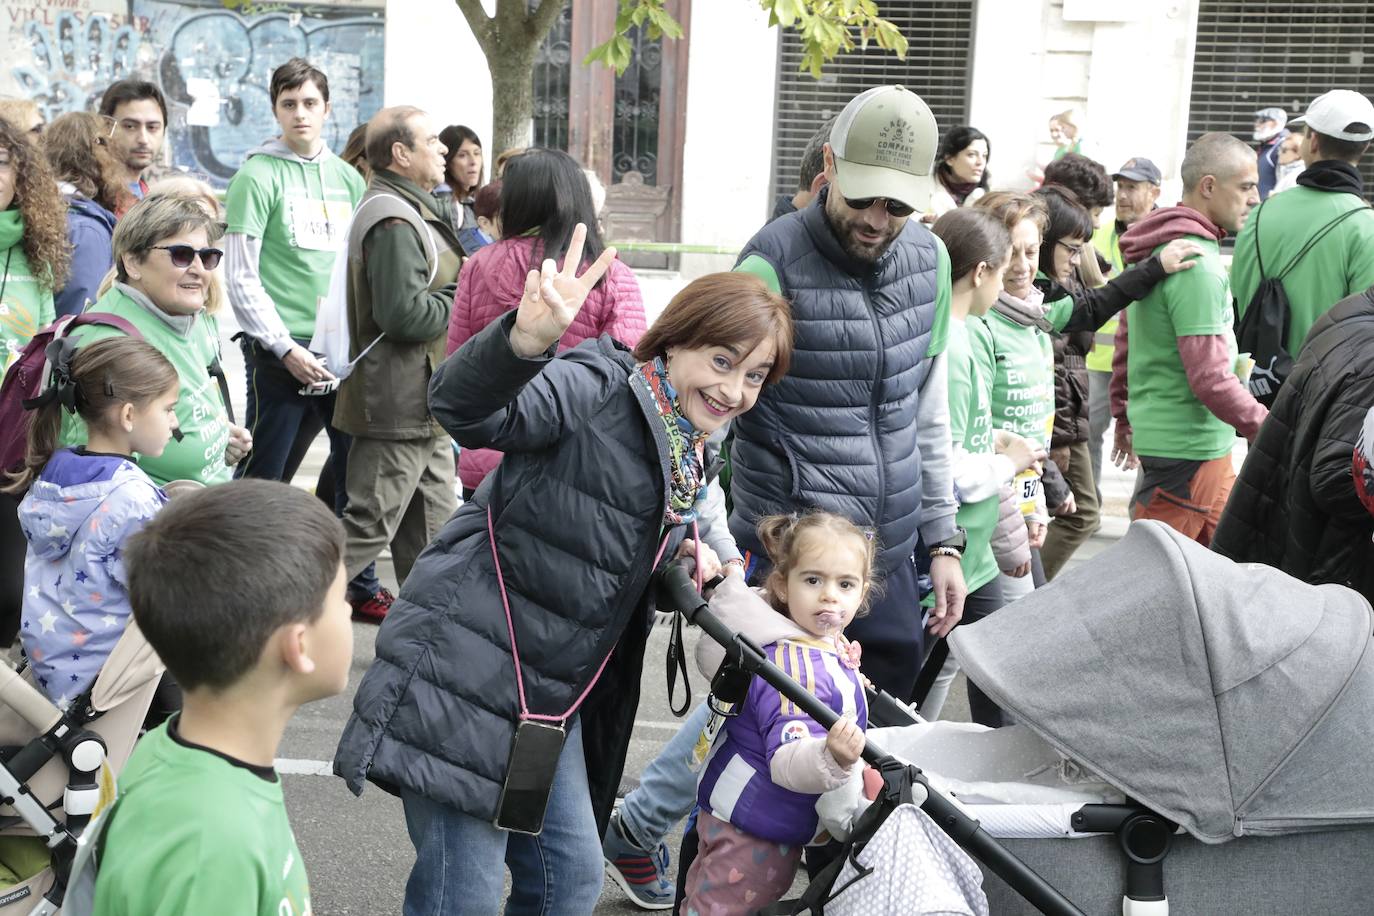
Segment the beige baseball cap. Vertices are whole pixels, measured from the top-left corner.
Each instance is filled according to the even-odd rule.
[[[933,188],[932,175],[938,140],[938,126],[930,108],[919,96],[899,84],[872,88],[853,98],[836,118],[829,140],[834,157],[836,185],[846,199],[885,198],[898,201],[919,210],[927,207]]]

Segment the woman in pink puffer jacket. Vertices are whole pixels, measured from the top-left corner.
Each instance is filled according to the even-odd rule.
[[[588,228],[583,257],[585,264],[594,261],[604,249],[586,176],[573,158],[560,150],[534,149],[510,159],[503,171],[500,216],[501,240],[480,249],[461,269],[448,335],[447,351],[450,355],[485,326],[518,307],[528,270],[537,269],[546,257],[561,261],[576,223],[583,222]],[[605,334],[632,348],[647,328],[639,282],[629,267],[617,260],[591,293],[557,348],[562,351]],[[501,452],[487,449],[463,449],[457,466],[465,492],[474,490],[501,459]]]

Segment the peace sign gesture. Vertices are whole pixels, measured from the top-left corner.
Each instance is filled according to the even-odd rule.
[[[545,259],[540,271],[530,270],[526,278],[523,296],[518,306],[515,323],[510,335],[511,346],[516,354],[525,358],[533,358],[543,353],[561,338],[575,318],[591,289],[609,268],[616,255],[615,248],[607,248],[579,278],[575,272],[581,261],[586,234],[586,226],[579,222],[573,231],[561,271],[552,259]]]

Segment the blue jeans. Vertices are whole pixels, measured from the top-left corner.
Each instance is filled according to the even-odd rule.
[[[336,395],[308,396],[299,393],[302,384],[290,374],[280,359],[245,335],[239,340],[245,362],[247,394],[245,423],[253,439],[253,448],[235,469],[235,478],[255,478],[291,482],[309,448],[322,430],[326,433],[330,443],[330,459],[326,466],[334,481],[332,507],[341,517],[347,502],[345,485],[347,460],[351,437],[331,425]],[[375,571],[375,564],[370,564],[348,584],[349,597],[359,597],[375,595],[382,588]]]
[[[620,810],[621,824],[627,834],[645,850],[652,852],[677,823],[689,814],[696,802],[698,773],[692,766],[692,752],[710,717],[709,707],[703,701],[684,721],[681,728],[643,772],[639,786],[624,797]]]
[[[579,721],[573,718],[559,760],[541,835],[515,834],[406,790],[401,791],[407,828],[418,857],[406,885],[403,916],[444,916],[467,913],[488,916],[500,912],[503,884],[502,860],[509,867],[513,886],[504,911],[509,916],[536,914],[540,916],[581,916],[592,913],[599,898],[604,874],[601,844],[590,799]]]

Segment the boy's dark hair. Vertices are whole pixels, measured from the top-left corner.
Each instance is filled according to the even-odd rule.
[[[256,665],[269,638],[281,626],[318,619],[343,555],[345,537],[341,523],[320,500],[303,490],[279,482],[244,479],[177,497],[140,531],[130,538],[124,550],[133,615],[144,635],[182,689],[228,689]]]
[[[1094,160],[1076,153],[1067,153],[1059,159],[1047,165],[1044,170],[1044,186],[1057,185],[1068,189],[1076,195],[1079,204],[1087,208],[1111,206],[1114,201],[1114,186],[1105,167]]]
[[[111,84],[100,97],[99,114],[108,117],[115,117],[114,112],[119,106],[128,102],[151,99],[157,103],[162,113],[164,126],[168,126],[168,110],[164,95],[155,84],[144,80],[126,79]]]
[[[274,108],[280,94],[285,91],[298,89],[307,82],[313,82],[326,103],[330,101],[330,94],[327,76],[308,61],[299,57],[294,57],[274,70],[271,77],[269,90],[271,103]]]

